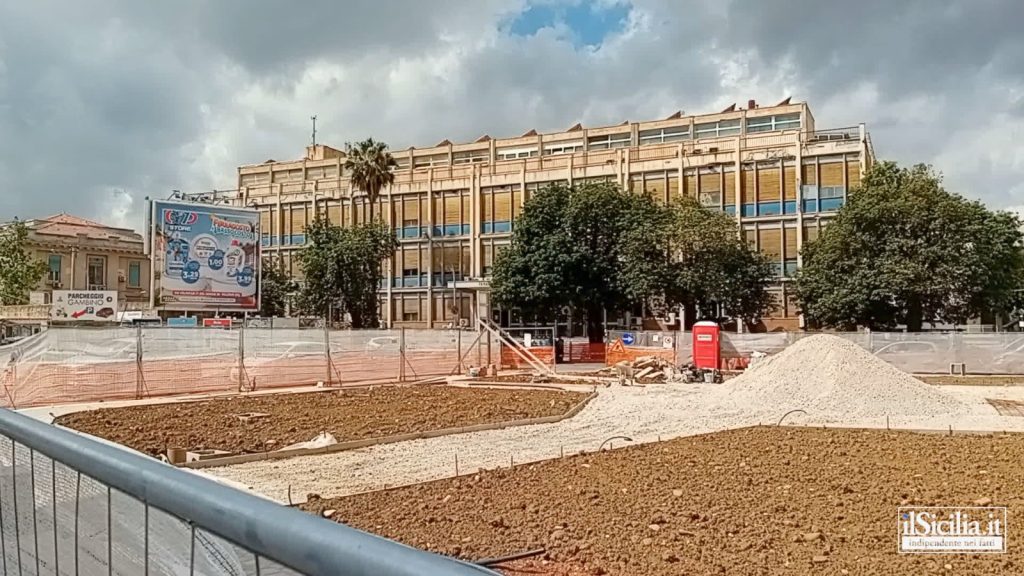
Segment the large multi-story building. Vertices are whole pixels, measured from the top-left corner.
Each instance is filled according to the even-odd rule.
[[[775,289],[778,307],[767,327],[797,328],[799,317],[786,281],[800,265],[800,249],[844,202],[848,191],[857,184],[874,157],[866,127],[819,130],[807,104],[787,101],[765,108],[750,100],[746,108],[731,106],[720,113],[692,116],[676,113],[666,119],[598,127],[573,126],[562,132],[541,134],[532,129],[517,138],[494,138],[484,135],[472,142],[456,144],[446,140],[427,148],[413,148],[392,152],[398,163],[394,185],[382,194],[376,211],[394,230],[401,244],[388,268],[381,296],[383,317],[392,325],[437,326],[483,314],[515,323],[515,319],[490,308],[486,281],[497,254],[508,244],[515,219],[529,195],[550,182],[612,181],[635,191],[644,190],[662,199],[685,193],[734,217],[747,240],[774,261],[779,281]],[[305,244],[305,226],[320,215],[343,225],[367,220],[366,196],[352,188],[344,171],[344,152],[325,145],[308,146],[305,159],[239,166],[237,203],[260,209],[263,253],[300,279],[295,252]]]
[[[47,271],[37,290],[37,294],[44,294],[47,301],[53,290],[97,291],[102,290],[118,291],[122,308],[136,309],[147,303],[150,284],[149,259],[144,254],[142,236],[133,230],[114,227],[66,214],[59,214],[45,218],[27,221],[28,234],[27,245],[34,255],[47,264]]]

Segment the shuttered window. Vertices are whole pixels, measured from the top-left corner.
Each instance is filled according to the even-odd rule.
[[[840,186],[844,186],[844,166],[842,162],[830,162],[819,165],[820,170],[821,180],[820,185],[829,187]]]
[[[449,225],[460,224],[460,210],[461,208],[459,196],[445,195],[443,204],[444,208],[443,216],[445,225]]]
[[[762,202],[777,201],[781,199],[781,187],[779,169],[777,165],[772,164],[768,165],[761,165],[758,169],[758,201]]]
[[[796,191],[796,167],[795,166],[785,166],[783,169],[783,199],[791,201],[795,201],[797,196]]]
[[[666,189],[665,172],[657,172],[655,173],[647,173],[645,176],[645,182],[644,189],[653,199],[664,201],[666,194]]]
[[[505,190],[499,191],[494,194],[494,220],[497,222],[506,222],[511,220],[512,206],[512,197],[511,190]],[[468,201],[468,197],[465,199]]]
[[[848,189],[855,187],[860,185],[860,165],[858,160],[848,160],[847,169]]]
[[[797,241],[797,237],[799,230],[796,228],[784,228],[785,249],[784,258],[788,260],[794,259],[798,257]]]
[[[773,229],[763,229],[759,230],[760,244],[760,251],[767,256],[776,261],[781,260],[782,240],[780,229],[777,228]]]
[[[697,193],[697,177],[695,171],[686,171],[684,174],[684,185],[682,193],[687,196],[696,197]]]
[[[724,175],[724,204],[728,205],[732,205],[736,204],[736,194],[735,175],[735,171],[727,171]]]
[[[805,163],[802,167],[802,185],[817,185],[817,178],[816,165],[812,163]]]
[[[752,167],[743,167],[742,176],[741,202],[746,204],[756,202],[755,189],[755,175]]]

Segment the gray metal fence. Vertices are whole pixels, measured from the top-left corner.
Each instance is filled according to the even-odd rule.
[[[1024,374],[1024,334],[1017,332],[925,332],[919,333],[862,331],[858,332],[836,332],[830,334],[852,341],[887,362],[907,372],[919,374],[948,374],[953,369],[969,374]],[[723,333],[720,342],[724,365],[741,369],[746,362],[732,363],[732,360],[747,360],[754,351],[774,355],[801,339],[818,334],[814,332]],[[667,348],[673,349],[676,363],[688,362],[692,356],[692,334],[688,332],[609,331],[609,341],[622,340],[625,346],[640,354],[657,352]],[[671,338],[672,346],[666,346],[666,337]]]
[[[466,364],[492,363],[498,348],[492,338],[477,339],[477,333],[457,330],[334,330],[286,328],[255,328],[237,329],[154,327],[117,327],[103,328],[65,327],[50,329],[0,349],[0,406],[18,408],[69,403],[305,386],[340,386],[370,382],[411,381],[460,373]]]
[[[282,576],[296,574],[370,576],[472,575],[497,574],[485,568],[425,552],[259,498],[122,448],[71,432],[5,409],[0,409],[0,567],[4,576],[92,575],[229,575]]]

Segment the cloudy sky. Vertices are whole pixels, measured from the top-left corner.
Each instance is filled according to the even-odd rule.
[[[578,121],[591,125],[660,118],[680,109],[690,113],[712,112],[750,98],[769,104],[789,96],[810,102],[819,128],[867,124],[879,158],[932,163],[945,174],[948,188],[998,207],[1024,209],[1024,3],[1019,0],[862,0],[857,3],[815,0],[455,0],[310,0],[300,3],[265,0],[178,0],[174,2],[36,0],[0,2],[0,219],[37,217],[63,211],[119,225],[141,227],[143,197],[233,187],[236,165],[300,157],[310,138],[310,115],[318,115],[319,142],[338,145],[371,135],[399,148],[431,145],[445,138],[466,142],[486,133],[497,137],[564,129]]]

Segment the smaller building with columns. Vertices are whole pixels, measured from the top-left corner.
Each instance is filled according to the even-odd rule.
[[[438,327],[487,315],[507,326],[523,321],[514,311],[497,310],[489,303],[487,282],[496,256],[507,245],[516,219],[529,195],[552,182],[611,181],[634,191],[644,190],[666,201],[675,195],[689,194],[705,205],[734,217],[743,236],[775,263],[777,311],[765,323],[767,329],[797,329],[799,316],[787,283],[800,265],[800,248],[813,238],[837,211],[873,161],[873,146],[864,125],[819,130],[807,104],[788,99],[771,106],[761,106],[752,100],[714,114],[688,115],[678,112],[664,119],[596,127],[576,124],[561,132],[545,133],[530,130],[514,138],[493,138],[486,134],[471,142],[459,143],[444,140],[431,147],[393,151],[398,164],[394,186],[382,193],[376,210],[394,231],[401,245],[387,266],[381,293],[382,316],[391,326]],[[263,254],[302,281],[296,253],[306,242],[305,227],[319,215],[344,226],[366,221],[369,213],[365,194],[353,190],[344,169],[344,152],[328,146],[314,145],[297,161],[272,161],[238,167],[235,203],[260,209]]]

